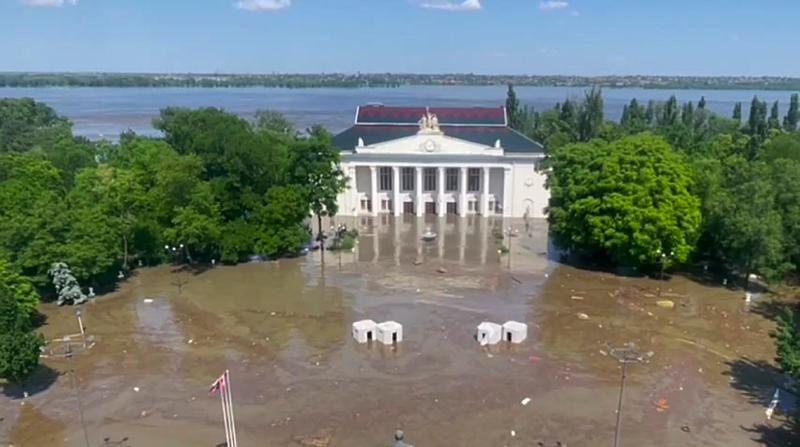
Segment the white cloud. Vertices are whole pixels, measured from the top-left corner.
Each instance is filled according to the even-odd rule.
[[[30,6],[43,7],[61,7],[65,5],[76,5],[79,0],[21,0],[23,4]]]
[[[425,2],[420,4],[421,7],[429,9],[437,9],[451,11],[469,11],[480,10],[482,7],[480,0],[466,0],[460,1],[438,0],[432,0],[434,1]]]
[[[290,7],[292,0],[240,0],[235,3],[236,8],[249,11],[274,11]]]
[[[544,1],[539,1],[539,9],[543,11],[563,10],[569,7],[569,3],[567,1],[559,0],[548,0]]]

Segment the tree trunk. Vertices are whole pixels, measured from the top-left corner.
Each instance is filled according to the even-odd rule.
[[[318,227],[318,237],[320,244],[321,258],[321,260],[324,264],[325,246],[325,241],[323,236],[322,225],[322,217],[320,213],[317,213]]]
[[[127,271],[128,269],[128,240],[127,236],[123,236],[123,270]]]
[[[187,245],[184,245],[185,257],[186,255],[187,260],[190,265],[194,263],[193,262],[189,248],[187,243]]]

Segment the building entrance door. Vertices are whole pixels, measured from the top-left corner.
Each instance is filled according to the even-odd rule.
[[[452,215],[458,214],[457,205],[457,203],[453,202],[448,202],[447,205],[447,213],[450,214],[454,214]]]
[[[428,214],[435,215],[437,210],[436,209],[436,203],[434,202],[428,202],[426,203],[425,204],[425,213]]]
[[[403,205],[403,213],[406,214],[414,214],[414,203],[412,202],[404,202]]]

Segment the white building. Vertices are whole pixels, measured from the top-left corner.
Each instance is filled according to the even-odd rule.
[[[425,215],[432,214],[442,216],[446,214],[515,217],[544,217],[550,194],[545,187],[545,174],[535,169],[544,156],[542,145],[509,128],[504,107],[490,108],[483,107],[463,108],[390,107],[379,105],[368,105],[357,108],[354,125],[334,138],[334,145],[341,149],[341,167],[349,181],[348,188],[339,197],[339,214],[347,216],[376,215],[380,213]]]

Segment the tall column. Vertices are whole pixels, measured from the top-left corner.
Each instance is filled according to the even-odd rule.
[[[446,204],[444,196],[445,194],[445,167],[438,167],[437,170],[438,177],[437,180],[437,189],[438,193],[437,200],[437,213],[439,217],[445,216],[446,212]]]
[[[467,167],[460,167],[459,192],[459,200],[458,211],[460,217],[466,217],[467,213]]]
[[[506,167],[503,172],[504,172],[503,185],[504,183],[503,196],[503,217],[511,217],[512,209],[512,171],[510,167]]]
[[[372,211],[372,216],[377,216],[379,211],[380,204],[378,198],[378,183],[377,166],[370,166],[371,184],[370,196]]]
[[[490,167],[483,167],[482,170],[481,191],[480,202],[480,214],[485,217],[489,215],[489,199],[490,171]]]
[[[425,211],[424,207],[423,198],[423,167],[415,167],[415,185],[416,197],[415,201],[416,211],[416,215],[419,217],[423,216]]]
[[[344,214],[347,215],[358,216],[360,209],[360,199],[357,184],[357,168],[351,165],[348,169],[348,186],[347,195],[350,200],[346,200],[348,208]]]
[[[400,203],[400,174],[399,176],[400,169],[395,165],[392,169],[392,186],[393,200],[392,198],[393,206],[393,212],[394,216],[400,216],[402,212],[402,203]]]

